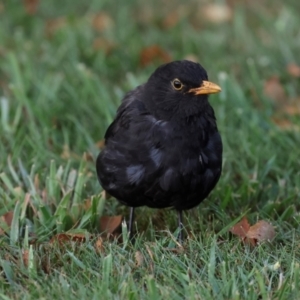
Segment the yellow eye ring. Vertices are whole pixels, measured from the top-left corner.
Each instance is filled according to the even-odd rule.
[[[173,80],[172,83],[173,86],[175,90],[180,90],[184,87],[183,86],[182,82],[178,79],[177,78]]]

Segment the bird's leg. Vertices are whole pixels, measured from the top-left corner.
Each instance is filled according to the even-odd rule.
[[[128,228],[129,226],[129,238],[132,242],[133,238],[133,230],[134,214],[134,207],[131,207],[130,210],[129,224]]]
[[[179,210],[177,211],[178,215],[178,223],[179,231],[178,240],[181,245],[183,242],[183,214],[182,210]]]

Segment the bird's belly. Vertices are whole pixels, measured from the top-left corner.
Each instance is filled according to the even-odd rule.
[[[201,153],[197,156],[182,159],[178,165],[173,165],[173,167],[169,167],[163,172],[159,178],[159,184],[157,184],[157,190],[160,190],[159,197],[160,198],[166,197],[168,194],[169,200],[169,205],[179,209],[188,209],[197,205],[207,196],[214,186],[216,182],[216,178],[219,178],[221,170],[221,165],[214,165],[204,164],[204,163]],[[158,193],[152,198],[156,199]]]

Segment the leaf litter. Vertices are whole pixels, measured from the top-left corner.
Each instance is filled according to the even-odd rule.
[[[241,221],[234,225],[230,230],[231,233],[241,238],[242,242],[247,245],[256,246],[260,243],[268,241],[269,242],[270,242],[274,239],[275,235],[275,230],[273,226],[269,223],[263,220],[258,221],[257,223],[251,226],[250,225],[247,218],[243,217]]]

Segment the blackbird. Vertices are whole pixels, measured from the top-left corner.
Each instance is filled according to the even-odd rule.
[[[214,111],[208,101],[208,95],[220,92],[221,88],[208,80],[207,72],[200,64],[185,60],[165,64],[158,67],[145,84],[139,86],[126,94],[118,110],[114,120],[107,130],[105,136],[105,146],[97,158],[96,167],[99,181],[103,188],[122,203],[131,207],[129,225],[130,236],[132,237],[132,229],[135,207],[146,206],[153,208],[164,208],[171,207],[178,211],[179,230],[179,238],[182,242],[182,211],[190,209],[200,204],[209,194],[219,180],[222,167],[222,142],[217,127]]]

